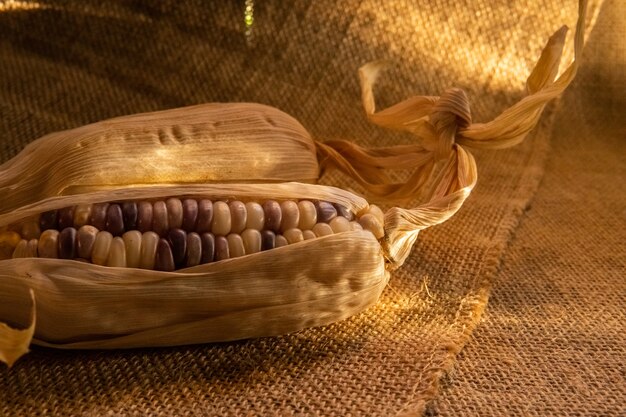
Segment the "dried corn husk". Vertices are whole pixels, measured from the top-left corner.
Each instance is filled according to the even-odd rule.
[[[248,103],[213,103],[157,112],[120,117],[65,131],[49,134],[31,143],[16,157],[0,166],[0,185],[3,195],[0,205],[0,214],[34,203],[43,198],[60,195],[73,195],[91,191],[156,184],[184,184],[244,182],[281,182],[288,181],[315,182],[319,174],[314,143],[307,131],[292,117],[272,107]]]
[[[113,268],[56,259],[13,259],[0,262],[0,319],[7,323],[0,323],[0,360],[10,364],[26,352],[30,343],[62,348],[107,348],[174,345],[238,339],[279,334],[343,319],[374,303],[389,279],[388,272],[404,263],[420,230],[445,221],[458,210],[477,182],[476,162],[465,147],[500,148],[515,145],[535,126],[546,103],[564,90],[576,74],[577,59],[556,78],[566,30],[562,28],[553,35],[527,82],[528,96],[489,123],[472,123],[468,100],[462,90],[450,89],[440,97],[415,97],[376,113],[372,89],[383,64],[371,63],[360,69],[364,108],[370,120],[380,126],[412,132],[418,139],[415,145],[366,149],[345,141],[314,142],[297,121],[274,109],[252,104],[207,105],[117,119],[47,136],[28,146],[20,155],[0,167],[0,227],[46,210],[86,202],[173,196],[321,199],[342,204],[358,213],[368,208],[366,200],[337,188],[305,184],[316,180],[320,171],[315,154],[317,150],[322,168],[333,167],[343,171],[363,185],[370,195],[389,201],[406,201],[430,182],[435,183],[427,202],[413,209],[394,207],[385,213],[384,238],[378,241],[367,231],[344,232],[264,252],[172,272],[157,272],[126,268]],[[586,2],[582,0],[575,42],[576,58],[581,54]],[[404,183],[390,183],[386,170],[413,168],[414,174]]]

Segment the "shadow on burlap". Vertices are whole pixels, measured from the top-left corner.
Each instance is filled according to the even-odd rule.
[[[0,156],[6,161],[28,142],[44,134],[119,115],[214,101],[253,101],[273,105],[295,116],[317,139],[348,138],[370,145],[407,142],[410,138],[394,135],[368,125],[361,109],[356,71],[361,64],[384,57],[396,63],[377,87],[382,108],[414,93],[437,95],[453,85],[466,89],[476,120],[488,120],[522,96],[524,81],[546,40],[562,23],[574,27],[577,5],[496,2],[395,2],[347,1],[338,6],[331,1],[303,1],[291,6],[277,1],[254,2],[252,26],[244,27],[245,3],[160,2],[158,6],[123,1],[104,7],[97,2],[0,1],[0,132]],[[491,281],[517,222],[535,191],[543,171],[552,116],[548,114],[524,144],[508,151],[478,153],[479,184],[466,205],[453,220],[423,233],[404,267],[394,274],[378,305],[347,321],[282,337],[200,346],[122,351],[58,351],[36,347],[10,370],[0,368],[0,414],[7,415],[252,415],[421,415],[437,391],[440,378],[450,368],[484,310]],[[331,173],[323,181],[351,188],[345,180]]]

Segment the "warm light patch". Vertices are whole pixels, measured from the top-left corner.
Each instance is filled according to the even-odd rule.
[[[0,0],[0,12],[28,10],[45,9],[49,6],[36,2],[30,1],[8,0]]]

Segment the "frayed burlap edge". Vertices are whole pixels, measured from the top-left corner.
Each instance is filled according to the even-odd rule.
[[[481,269],[477,275],[481,277],[474,284],[469,295],[463,299],[457,312],[455,321],[450,332],[453,336],[440,340],[434,349],[428,365],[424,370],[419,385],[414,387],[412,399],[397,413],[397,417],[419,417],[428,414],[428,407],[441,390],[446,375],[453,371],[457,356],[469,341],[474,330],[478,326],[489,299],[492,284],[498,272],[507,248],[512,240],[525,212],[529,207],[536,194],[545,172],[545,167],[550,151],[549,141],[558,105],[553,104],[547,107],[536,129],[527,140],[532,140],[532,147],[525,172],[520,178],[516,187],[519,198],[508,201],[508,209],[497,230],[493,245],[487,249]]]

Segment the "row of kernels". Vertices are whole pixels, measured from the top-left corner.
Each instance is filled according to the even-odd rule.
[[[348,209],[340,205],[321,201],[315,202],[304,200],[298,202],[290,200],[281,202],[269,200],[262,203],[234,201],[219,201],[170,198],[164,201],[146,202],[99,203],[91,205],[79,205],[46,212],[41,214],[38,222],[25,222],[22,226],[21,233],[24,238],[38,238],[41,232],[49,229],[62,230],[68,227],[78,228],[84,225],[91,225],[100,230],[106,230],[114,236],[120,236],[126,231],[135,229],[142,232],[153,231],[163,237],[170,229],[180,228],[188,232],[195,231],[199,233],[210,231],[217,235],[226,235],[230,233],[240,233],[247,228],[259,230],[268,229],[278,233],[293,228],[311,230],[316,223],[321,222],[328,223],[338,216],[352,220],[354,216]]]
[[[231,233],[226,236],[215,236],[207,231],[201,234],[194,232],[188,233],[181,229],[170,230],[166,240],[152,231],[142,233],[137,230],[125,232],[121,237],[112,235],[109,231],[100,231],[91,225],[85,225],[77,230],[71,226],[60,231],[52,229],[45,230],[38,239],[22,240],[16,232],[1,232],[0,245],[3,240],[13,249],[12,257],[35,257],[84,260],[98,265],[114,267],[128,267],[168,271],[224,259],[237,257],[349,230],[359,229],[360,225],[356,221],[350,222],[344,218],[335,218],[330,224],[318,223],[310,230],[291,228],[281,234],[277,234],[270,230],[245,229],[241,234]]]
[[[185,199],[169,199],[164,202],[148,203],[96,204],[89,206],[74,206],[73,213],[81,212],[82,219],[86,218],[86,213],[90,213],[106,230],[100,230],[94,225],[84,225],[78,229],[69,226],[61,230],[47,229],[39,236],[28,234],[21,235],[11,230],[0,231],[0,259],[10,258],[19,244],[18,257],[25,253],[29,241],[38,237],[46,237],[38,243],[39,256],[69,259],[91,257],[91,251],[83,248],[91,248],[98,233],[107,232],[112,238],[119,237],[111,233],[111,224],[119,223],[120,211],[123,222],[144,229],[148,223],[155,230],[134,230],[123,233],[121,237],[151,232],[157,237],[168,238],[170,243],[183,241],[189,229],[195,229],[198,236],[213,230],[215,236],[241,235],[244,250],[246,246],[244,237],[260,240],[263,249],[267,249],[264,236],[268,231],[273,234],[271,248],[315,237],[359,229],[370,230],[378,240],[384,236],[383,212],[373,204],[355,221],[348,221],[355,216],[349,212],[341,214],[341,206],[323,202],[312,202],[307,200],[278,202],[269,200],[262,205],[255,202],[243,203],[237,200],[232,202]],[[185,252],[180,250],[180,243],[173,247],[172,257],[176,265],[180,265]],[[99,246],[101,254],[96,255],[96,263],[106,263],[102,258],[109,255],[105,239]],[[69,210],[63,209],[55,213],[57,226],[61,218],[69,218]],[[22,231],[32,226],[32,219],[21,223]],[[48,212],[39,217],[41,222],[53,216]],[[168,229],[170,224],[182,226],[182,228]],[[155,227],[154,212],[161,226]],[[239,243],[233,236],[231,246]],[[146,221],[147,215],[149,211],[151,222]],[[114,213],[110,220],[108,213]],[[235,255],[242,251],[234,250]]]

